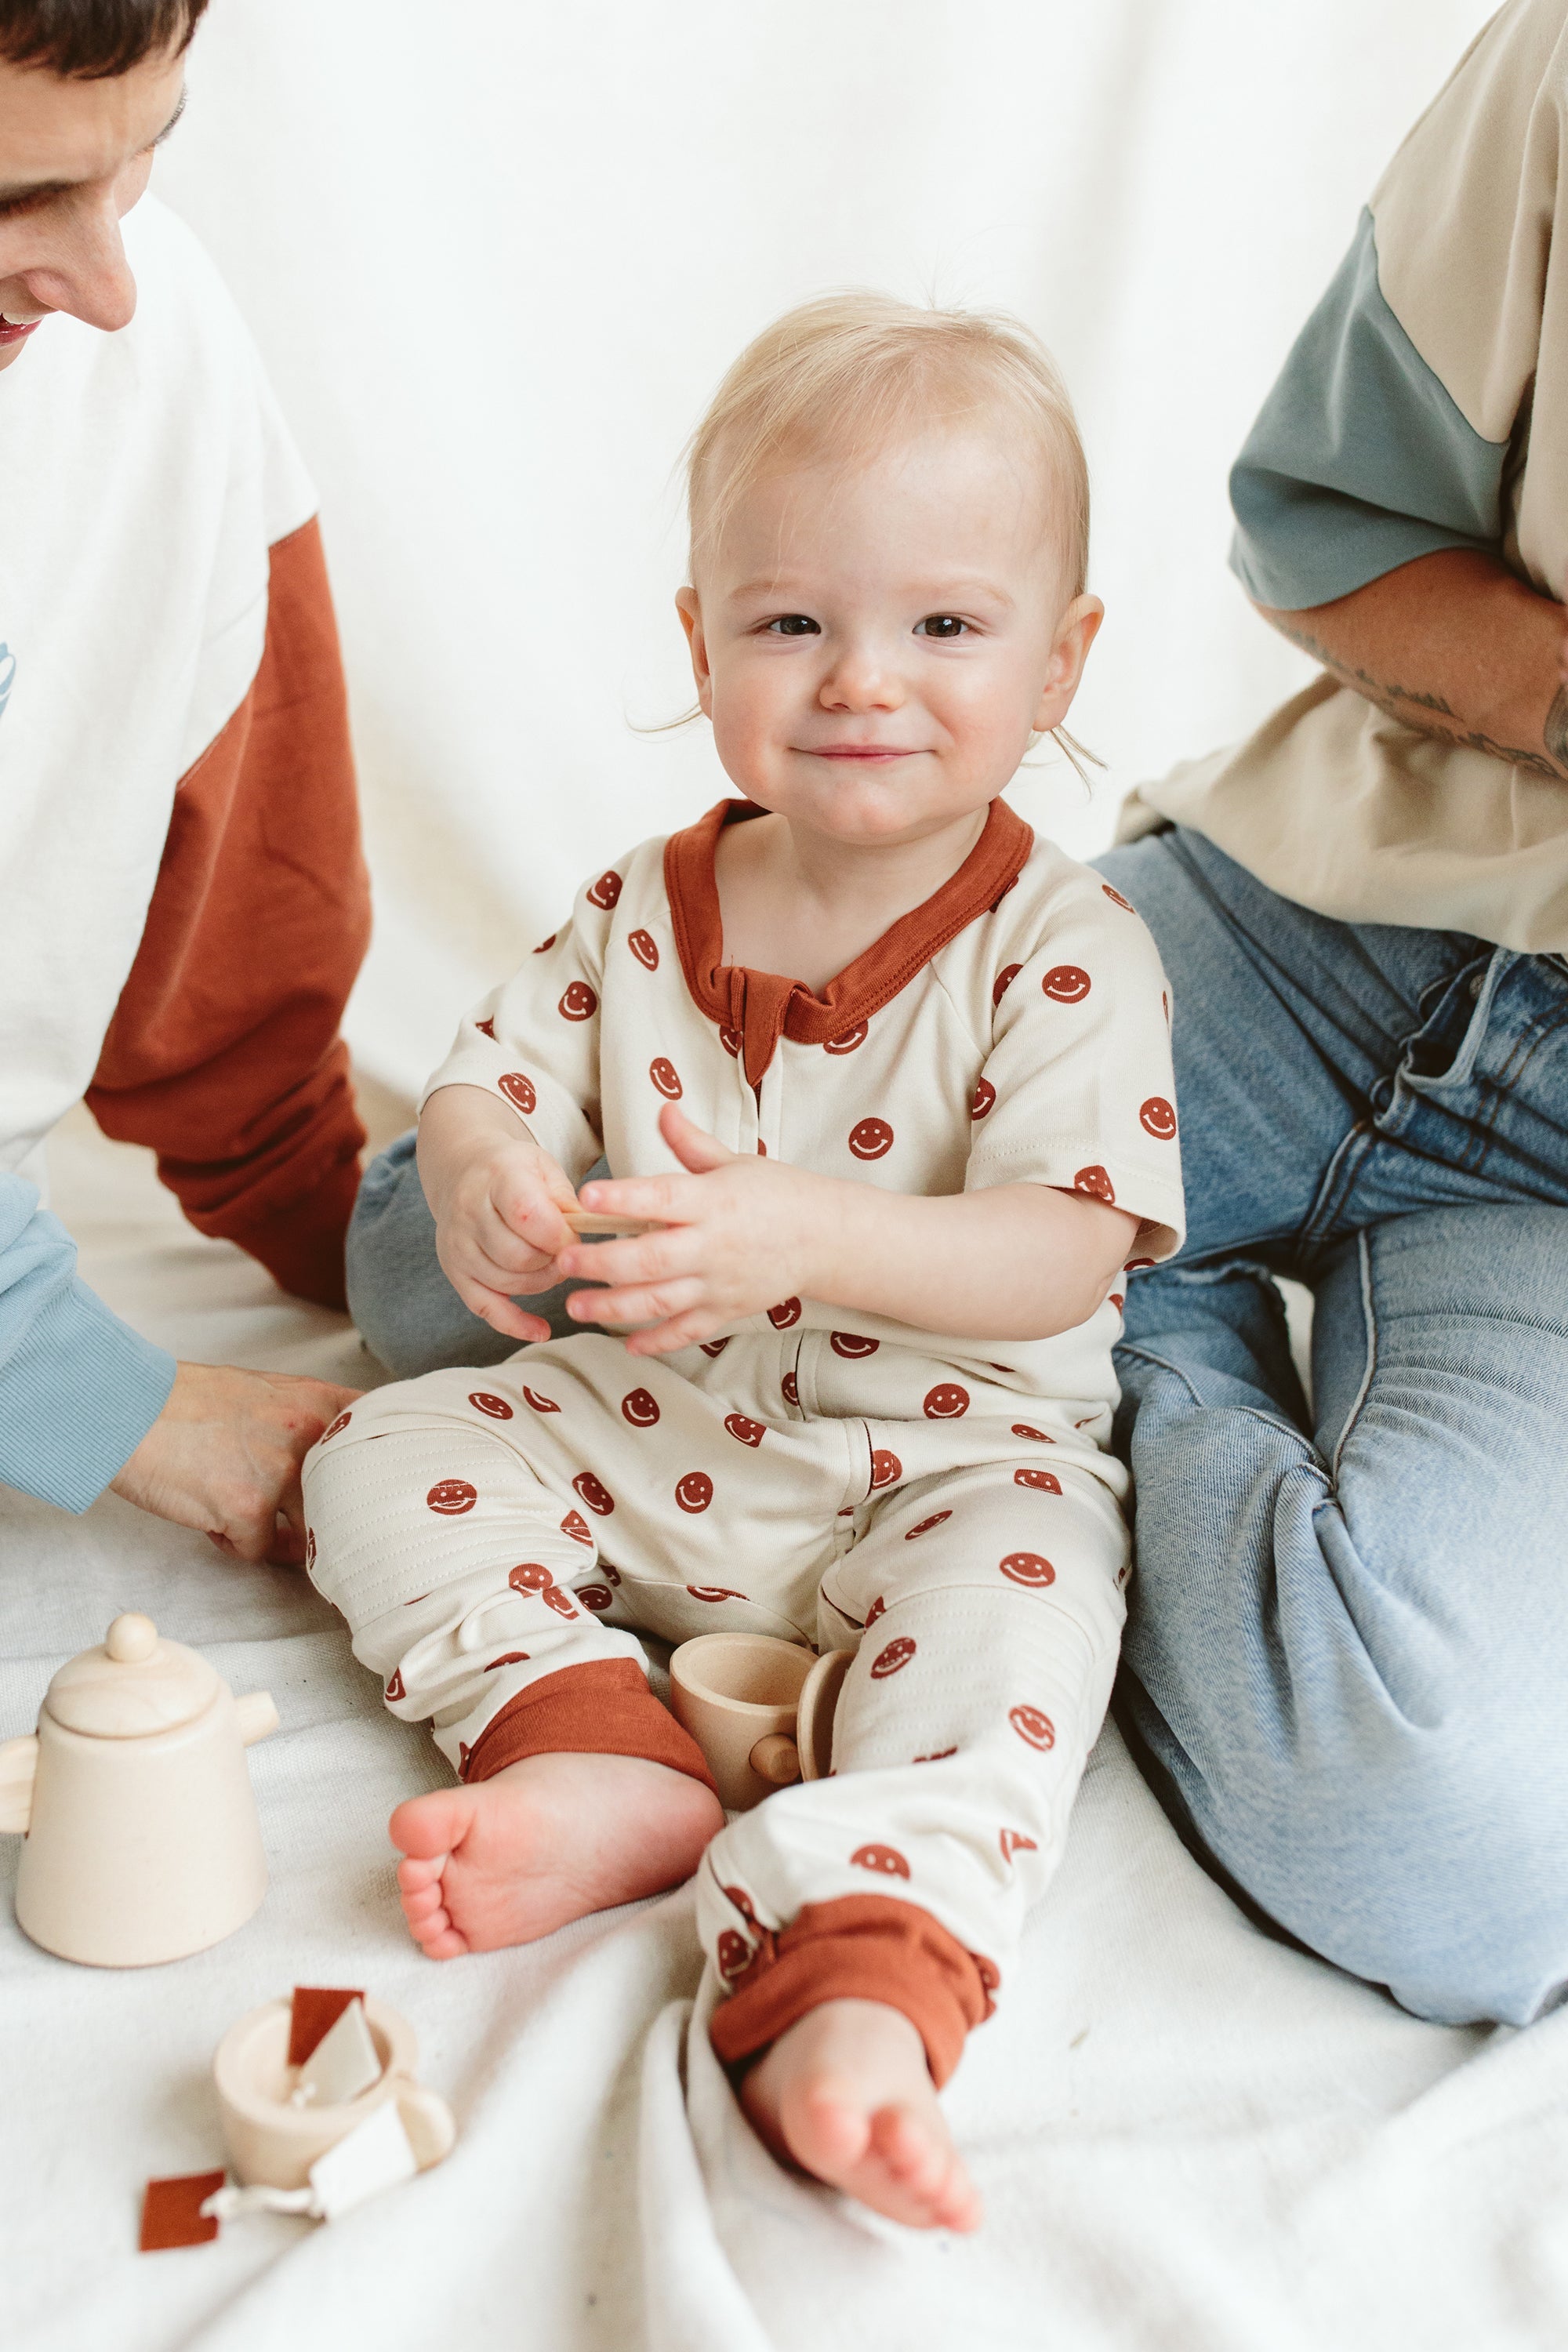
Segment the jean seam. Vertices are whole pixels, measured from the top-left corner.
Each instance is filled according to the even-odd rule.
[[[1330,1467],[1333,1489],[1338,1492],[1342,1454],[1362,1417],[1371,1391],[1377,1362],[1377,1328],[1370,1232],[1363,1228],[1357,1240],[1365,1343],[1365,1360],[1363,1377],[1333,1452]]]
[[[1302,1450],[1309,1466],[1315,1468],[1327,1487],[1330,1483],[1316,1447],[1295,1423],[1286,1417],[1271,1414],[1253,1405],[1228,1408],[1258,1422],[1269,1429],[1289,1434]],[[1123,1343],[1117,1353],[1171,1373],[1180,1381],[1193,1402],[1202,1410],[1209,1410],[1207,1402],[1181,1367],[1137,1343]]]

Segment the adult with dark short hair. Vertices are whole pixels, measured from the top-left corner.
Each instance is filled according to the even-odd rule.
[[[73,1244],[40,1202],[41,1146],[59,1118],[84,1097],[107,1134],[154,1148],[161,1174],[199,1231],[236,1241],[299,1296],[341,1307],[343,1241],[362,1142],[338,1022],[369,931],[342,672],[311,489],[231,301],[189,231],[144,194],[154,155],[184,107],[184,54],[206,0],[0,0],[0,1482],[79,1512],[106,1487],[247,1559],[300,1557],[298,1464],[350,1393],[317,1381],[175,1361],[110,1313],[76,1275]]]
[[[1428,2019],[1528,2023],[1568,1990],[1568,702],[1560,670],[1568,562],[1568,4],[1512,0],[1491,20],[1391,163],[1337,276],[1293,351],[1235,471],[1236,568],[1253,600],[1324,672],[1245,742],[1144,789],[1142,818],[1165,826],[1100,862],[1153,930],[1171,980],[1190,1232],[1181,1257],[1131,1282],[1120,1368],[1139,1506],[1122,1715],[1179,1823],[1263,1916]],[[1275,1273],[1300,1275],[1316,1293],[1311,1407],[1294,1372]]]

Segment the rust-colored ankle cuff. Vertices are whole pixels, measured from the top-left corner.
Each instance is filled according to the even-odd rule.
[[[490,1722],[462,1762],[461,1777],[467,1783],[487,1780],[518,1760],[546,1752],[603,1753],[637,1757],[670,1767],[716,1790],[713,1778],[695,1740],[653,1695],[642,1668],[625,1657],[588,1662],[543,1675],[515,1695]]]
[[[992,1962],[969,1952],[931,1915],[911,1902],[867,1895],[805,1906],[790,1927],[764,1939],[710,2022],[710,2041],[721,2062],[731,2068],[758,2057],[801,2017],[830,1999],[853,1998],[881,2001],[908,2016],[922,2037],[932,2079],[940,2088],[955,2068],[968,2032],[991,2015],[1000,1975]]]

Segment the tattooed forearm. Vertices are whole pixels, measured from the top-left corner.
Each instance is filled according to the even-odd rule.
[[[1467,729],[1450,704],[1439,694],[1378,679],[1364,669],[1346,662],[1289,614],[1271,610],[1268,615],[1277,628],[1337,678],[1389,715],[1420,732],[1457,747],[1473,750],[1556,781],[1568,777],[1568,685],[1559,688],[1543,724],[1542,746],[1523,747],[1504,743],[1486,732]]]

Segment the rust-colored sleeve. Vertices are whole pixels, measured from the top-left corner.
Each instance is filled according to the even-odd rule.
[[[141,946],[110,1026],[87,1102],[107,1135],[155,1149],[160,1174],[198,1231],[237,1242],[290,1291],[325,1305],[343,1306],[343,1238],[355,1192],[363,1140],[338,1023],[369,939],[369,889],[362,852],[343,675],[319,528],[314,520],[271,548],[268,625],[262,659],[246,700],[181,782]]]

